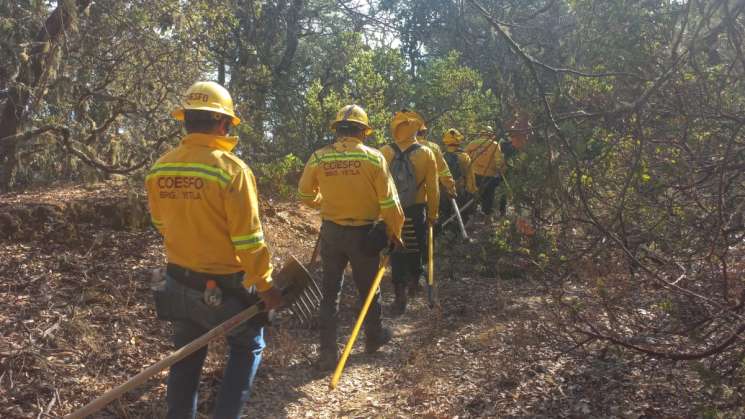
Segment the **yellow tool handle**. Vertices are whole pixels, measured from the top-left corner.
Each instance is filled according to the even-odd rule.
[[[330,385],[330,389],[335,389],[338,384],[346,363],[368,311],[377,290],[383,278],[387,264],[390,256],[386,255],[382,261],[378,273],[374,279],[349,339],[340,358],[331,380]]]
[[[431,288],[434,283],[434,264],[433,253],[434,242],[433,229],[432,225],[429,225],[428,232],[428,283]]]

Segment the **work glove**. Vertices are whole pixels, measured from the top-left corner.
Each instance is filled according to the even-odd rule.
[[[388,248],[391,250],[404,247],[404,245],[400,237],[394,235],[389,238],[389,244]]]
[[[272,287],[267,290],[262,292],[258,292],[258,294],[265,306],[266,310],[272,310],[277,308],[281,306],[283,302],[283,299],[281,291],[278,288]]]

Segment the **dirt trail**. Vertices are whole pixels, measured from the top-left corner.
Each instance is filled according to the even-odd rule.
[[[375,355],[365,355],[358,343],[337,391],[328,391],[329,377],[316,375],[309,364],[316,354],[316,333],[309,331],[287,331],[292,336],[280,340],[261,373],[249,412],[260,417],[316,417],[320,418],[415,417],[446,418],[483,417],[633,417],[686,415],[690,410],[674,403],[687,398],[685,392],[674,392],[667,379],[682,379],[672,373],[644,382],[641,389],[636,381],[645,371],[628,369],[621,361],[586,360],[563,353],[548,343],[542,330],[545,292],[539,283],[526,278],[504,278],[497,267],[484,258],[489,228],[482,220],[473,226],[476,239],[471,245],[449,240],[439,244],[437,263],[442,310],[431,311],[422,295],[401,318],[387,317],[386,323],[396,331],[394,342]],[[354,290],[346,285],[345,329],[341,336],[348,336],[356,312]],[[393,294],[390,280],[383,283],[384,305],[392,303]],[[659,366],[650,363],[649,368],[659,374]]]
[[[360,344],[352,354],[338,390],[328,391],[329,377],[316,374],[310,366],[317,352],[317,331],[285,327],[270,329],[267,350],[246,417],[433,417],[648,417],[697,415],[706,405],[700,394],[701,384],[687,371],[650,360],[610,354],[597,357],[582,357],[563,352],[546,338],[543,299],[546,295],[537,278],[505,277],[505,270],[488,256],[492,227],[480,221],[473,226],[474,244],[443,240],[436,249],[442,311],[431,311],[421,296],[403,317],[384,320],[396,331],[393,343],[374,355],[364,355]],[[143,220],[131,220],[132,229],[112,214],[130,214],[111,202],[110,191],[120,186],[109,184],[94,189],[68,188],[0,197],[0,213],[13,215],[4,224],[15,236],[4,238],[0,250],[0,365],[0,417],[46,417],[67,414],[170,352],[168,327],[155,319],[148,283],[150,270],[164,263],[160,239],[152,230],[139,228]],[[290,253],[308,261],[318,230],[317,214],[292,203],[274,201],[262,206],[265,230],[277,263]],[[165,373],[108,407],[99,417],[160,417],[164,414]],[[201,385],[200,412],[208,412],[219,383],[225,350],[218,344],[212,346]],[[348,281],[342,301],[342,331],[345,340],[357,313],[355,292]],[[386,306],[393,300],[390,282],[383,283],[383,299]],[[113,208],[102,217],[94,208],[98,199]],[[81,222],[78,214],[89,214]]]

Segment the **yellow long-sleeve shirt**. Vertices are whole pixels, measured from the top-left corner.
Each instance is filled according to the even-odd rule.
[[[426,203],[428,219],[433,221],[437,219],[439,208],[439,184],[437,167],[434,154],[429,148],[423,146],[418,150],[412,152],[409,157],[414,168],[417,185],[421,185],[417,192],[416,203]],[[388,163],[392,161],[395,156],[395,150],[389,145],[385,145],[380,150]],[[417,142],[415,138],[395,142],[402,152]]]
[[[400,237],[404,219],[403,211],[400,205],[395,186],[388,170],[388,165],[380,152],[363,144],[356,138],[347,137],[339,139],[334,143],[315,151],[308,161],[300,180],[298,189],[301,200],[311,207],[320,208],[322,218],[341,225],[363,225],[372,223],[382,218],[387,226],[389,236]]]
[[[473,141],[466,146],[465,151],[470,156],[475,174],[481,176],[495,177],[506,169],[506,164],[499,146],[498,142],[490,139],[481,138]]]
[[[444,159],[443,154],[438,144],[427,140],[423,137],[417,137],[417,141],[431,150],[434,155],[437,167],[439,181],[447,193],[452,197],[456,196],[456,185],[447,163]]]
[[[168,261],[198,272],[218,274],[227,274],[245,271],[244,287],[255,285],[260,292],[270,289],[272,269],[269,250],[266,246],[260,221],[255,179],[249,167],[231,152],[237,143],[237,137],[224,137],[206,134],[187,134],[179,146],[163,155],[152,167],[145,181],[152,221],[163,236]]]
[[[447,152],[455,153],[458,159],[458,163],[462,177],[455,181],[458,189],[463,188],[469,193],[473,194],[477,192],[477,188],[475,180],[475,173],[469,155],[462,150],[458,145],[447,145]]]

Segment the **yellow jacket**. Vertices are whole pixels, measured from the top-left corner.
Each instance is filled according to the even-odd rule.
[[[347,137],[339,139],[334,143],[315,151],[307,163],[299,183],[298,189],[301,200],[311,207],[320,208],[322,218],[338,224],[356,226],[370,224],[382,218],[388,228],[389,236],[400,237],[404,219],[403,213],[393,181],[389,173],[387,164],[379,151],[364,145],[356,138]]]
[[[237,143],[237,137],[224,137],[206,134],[187,134],[179,146],[163,155],[152,167],[145,181],[152,221],[163,236],[168,261],[198,272],[218,274],[227,274],[245,271],[244,287],[255,285],[260,292],[271,288],[271,272],[270,253],[265,243],[260,221],[255,179],[252,172],[246,164],[230,152]]]
[[[416,203],[427,203],[427,219],[433,221],[437,219],[439,208],[439,191],[437,167],[434,154],[429,148],[422,146],[420,149],[410,154],[410,159],[414,167],[416,180],[418,185],[422,185],[417,192]],[[389,145],[385,145],[380,150],[388,163],[392,161],[395,155],[395,150]],[[415,138],[408,139],[396,142],[402,152],[417,142]]]
[[[456,197],[456,191],[455,182],[438,144],[427,140],[423,137],[417,137],[417,141],[428,148],[433,152],[435,159],[438,173],[439,181],[447,193],[452,197]]]
[[[490,139],[481,138],[471,142],[466,146],[465,151],[470,157],[473,162],[472,164],[475,174],[479,176],[483,176],[494,177],[504,172],[506,165],[501,151],[498,142]]]
[[[458,188],[464,188],[469,193],[473,194],[477,192],[477,188],[475,180],[475,175],[469,155],[462,150],[458,145],[447,145],[447,152],[455,153],[458,159],[458,163],[460,167],[460,171],[462,175],[461,179],[455,181]]]

